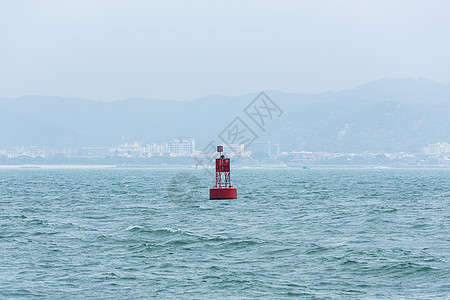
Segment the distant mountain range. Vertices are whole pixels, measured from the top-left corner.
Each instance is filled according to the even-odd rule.
[[[187,102],[145,99],[129,99],[110,102],[101,102],[75,98],[28,96],[8,99],[0,97],[0,148],[19,146],[34,146],[50,148],[73,148],[85,146],[114,146],[125,142],[158,143],[169,141],[172,137],[185,136],[196,138],[199,150],[211,140],[220,141],[217,136],[235,117],[240,116],[259,136],[258,141],[270,141],[280,143],[282,151],[299,150],[341,152],[385,151],[390,152],[402,151],[417,152],[426,144],[444,141],[450,142],[450,85],[437,83],[426,79],[382,79],[349,90],[316,94],[290,94],[272,90],[265,92],[284,112],[280,118],[276,118],[267,124],[267,131],[263,132],[254,124],[245,118],[244,108],[256,97],[257,93],[236,97],[211,96]]]

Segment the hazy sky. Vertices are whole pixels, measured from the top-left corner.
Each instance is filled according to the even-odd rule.
[[[42,1],[0,0],[0,97],[11,97],[34,94],[82,97],[99,100],[111,100],[132,97],[143,97],[184,100],[212,94],[239,95],[266,89],[276,89],[287,92],[316,92],[349,88],[383,77],[426,77],[445,82],[450,82],[450,1],[379,0],[331,1],[242,1],[199,1],[67,0]]]

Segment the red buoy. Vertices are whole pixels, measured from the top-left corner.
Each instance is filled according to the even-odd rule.
[[[220,158],[216,159],[216,186],[210,189],[210,199],[237,199],[237,189],[231,186],[230,177],[230,159],[225,157],[222,153],[223,151],[223,146],[217,146],[217,152],[219,152]]]

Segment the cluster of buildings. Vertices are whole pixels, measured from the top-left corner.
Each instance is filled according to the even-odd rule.
[[[450,165],[450,144],[446,143],[436,143],[423,147],[421,153],[408,153],[404,152],[388,153],[374,153],[370,152],[358,153],[342,153],[320,152],[298,151],[286,152],[282,152],[278,159],[287,163],[287,165],[344,165],[388,165],[405,166],[434,165]]]
[[[4,150],[0,150],[0,158],[8,159],[21,158],[38,158],[57,159],[61,160],[65,158],[84,159],[124,158],[129,158],[174,157],[192,157],[206,155],[211,155],[196,149],[196,141],[192,138],[182,138],[174,138],[165,143],[153,143],[145,145],[138,143],[125,143],[115,147],[84,147],[77,149],[66,149],[56,150],[52,149],[44,150],[35,147],[27,148],[21,147]],[[249,156],[252,152],[245,152],[244,144],[234,144],[224,147],[226,153],[230,156]]]
[[[170,142],[161,144],[155,143],[144,145],[136,142],[128,144],[129,143],[122,144],[116,147],[83,147],[79,149],[74,153],[71,153],[70,157],[89,158],[112,158],[116,157],[129,158],[147,158],[157,156],[173,157],[182,156],[192,156],[196,154],[195,143],[195,139],[189,138],[173,138]]]
[[[284,164],[288,166],[304,165],[318,165],[323,164],[334,165],[352,164],[357,165],[371,164],[388,165],[392,164],[421,165],[433,164],[450,165],[450,143],[444,143],[430,144],[422,149],[421,153],[374,153],[366,152],[358,154],[346,153],[316,152],[302,151],[280,152],[280,144],[268,141],[264,142],[256,142],[247,147],[242,144],[224,145],[224,151],[227,156],[243,158],[239,161],[245,161],[249,164],[259,163],[268,164]],[[14,148],[6,150],[0,150],[0,163],[8,163],[12,161],[23,162],[39,162],[44,161],[63,163],[69,160],[81,160],[85,162],[107,159],[121,161],[128,159],[148,159],[158,157],[160,162],[169,162],[178,157],[186,162],[189,157],[193,158],[204,157],[212,158],[215,154],[214,149],[209,153],[205,150],[197,150],[195,138],[173,138],[170,142],[158,144],[154,143],[143,145],[139,143],[123,144],[116,147],[83,147],[79,149],[53,150],[43,150],[36,147],[22,148]]]
[[[439,156],[443,155],[448,156],[450,156],[450,144],[446,143],[437,143],[435,144],[430,144],[426,147],[424,147],[422,148],[422,152],[424,155]]]
[[[8,159],[12,159],[17,157],[21,157],[40,158],[45,158],[46,154],[47,153],[43,150],[36,147],[22,148],[24,147],[14,147],[16,148],[8,149],[0,149],[0,157],[4,157]]]
[[[144,145],[137,143],[130,144],[126,143],[115,147],[84,147],[78,150],[77,153],[70,155],[73,157],[74,155],[83,158],[103,158],[108,157],[112,158],[116,157],[133,158],[168,157],[178,157],[189,156],[194,157],[211,155],[211,153],[196,149],[195,139],[191,138],[173,138],[170,142],[161,144],[155,143]],[[278,157],[280,154],[280,145],[269,142],[265,142],[253,143],[247,150],[244,144],[238,144],[224,145],[224,153],[231,157],[237,156],[242,157],[248,157],[253,154],[259,156]]]
[[[174,138],[168,143],[158,144],[156,143],[148,144],[144,146],[138,143],[128,144],[123,144],[117,147],[108,148],[106,153],[102,153],[103,156],[108,157],[123,157],[144,158],[156,156],[191,156],[196,153],[195,146],[195,139],[191,138]],[[85,147],[80,150],[84,151]]]
[[[422,149],[422,153],[428,161],[435,162],[439,164],[450,165],[450,144],[446,143],[438,143],[434,144],[430,144]]]
[[[286,162],[289,166],[302,165],[377,165],[388,165],[401,163],[407,165],[409,164],[416,165],[420,163],[420,157],[416,154],[400,152],[396,153],[374,153],[370,152],[358,153],[343,153],[321,152],[297,151],[290,152],[282,152],[280,156],[279,160]]]

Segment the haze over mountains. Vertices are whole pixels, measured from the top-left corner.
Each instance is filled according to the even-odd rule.
[[[256,130],[260,141],[279,142],[283,151],[299,150],[360,153],[365,151],[382,152],[393,152],[400,151],[417,152],[428,143],[450,141],[450,85],[437,83],[426,79],[382,79],[349,90],[316,94],[291,94],[270,90],[265,92],[285,113],[269,124],[265,133]],[[185,136],[196,138],[198,150],[212,140],[219,141],[218,134],[237,116],[244,118],[243,110],[255,97],[257,93],[236,97],[211,96],[187,102],[145,99],[129,99],[110,102],[100,102],[83,99],[41,96],[28,96],[10,99],[0,98],[0,148],[23,146],[34,146],[52,148],[74,148],[86,146],[115,146],[124,142],[157,143],[169,141],[172,137]]]

